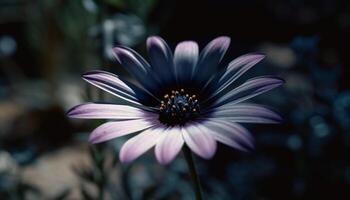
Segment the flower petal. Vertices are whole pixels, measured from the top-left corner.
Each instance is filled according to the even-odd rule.
[[[230,44],[230,38],[226,36],[222,36],[216,38],[207,44],[205,48],[201,51],[199,58],[199,60],[194,72],[195,75],[194,79],[200,82],[205,82],[209,80],[211,76],[215,73],[219,64],[227,50]]]
[[[137,135],[128,140],[126,143],[124,143],[120,151],[119,156],[120,160],[123,162],[130,162],[134,160],[154,146],[162,136],[162,133],[165,129],[161,127],[156,127],[158,128],[152,128],[148,129]]]
[[[147,48],[150,60],[152,66],[154,71],[159,79],[161,79],[163,83],[168,83],[175,80],[174,76],[173,57],[172,53],[169,47],[163,39],[157,36],[152,36],[147,39]]]
[[[165,131],[164,135],[160,141],[157,144],[155,148],[155,154],[157,159],[160,164],[167,164],[171,162],[174,159],[181,149],[184,143],[184,141],[182,135],[181,128],[177,126],[175,126]]]
[[[220,78],[217,84],[220,86],[211,96],[212,97],[217,95],[228,87],[236,80],[241,76],[247,71],[263,59],[265,58],[265,56],[261,54],[247,54],[237,58],[230,63],[229,64],[225,72]]]
[[[125,67],[131,67],[125,69],[133,72],[138,73],[141,71],[140,73],[145,73],[149,71],[147,70],[150,70],[150,66],[148,62],[140,55],[137,52],[130,48],[123,46],[118,46],[114,48],[113,47],[113,52],[116,58],[121,65],[125,64],[124,68]]]
[[[102,142],[115,138],[129,134],[149,128],[153,126],[157,125],[158,121],[157,119],[138,119],[134,120],[120,121],[113,122],[109,122],[105,123],[98,127],[91,133],[89,138],[89,142],[93,144]]]
[[[213,110],[209,115],[214,118],[219,117],[229,119],[234,122],[249,123],[278,123],[282,121],[282,119],[278,114],[267,108],[261,105],[244,103],[234,104],[229,103],[214,109]]]
[[[231,104],[236,104],[266,92],[279,86],[283,84],[285,82],[281,79],[276,77],[266,76],[260,76],[262,77],[257,77],[249,80],[244,83],[238,87],[232,90],[226,94],[221,97],[220,97],[214,102],[212,107],[216,107],[220,106],[229,102],[231,102]]]
[[[175,77],[179,84],[184,82],[182,81],[186,81],[190,80],[195,66],[196,66],[198,58],[198,46],[196,42],[190,41],[185,41],[178,44],[175,49],[174,60],[175,67],[174,71],[175,73]]]
[[[114,47],[113,50],[115,56],[119,63],[144,87],[149,91],[151,92],[151,93],[155,91],[157,87],[157,81],[156,79],[150,71],[150,65],[136,52],[126,47]]]
[[[105,104],[90,103],[86,103],[74,107],[70,109],[67,113],[68,116],[72,118],[91,119],[108,119],[125,120],[129,119],[150,118],[154,118],[156,117],[154,113],[149,112],[130,106],[125,105]]]
[[[247,151],[254,148],[253,139],[248,130],[236,123],[233,123],[229,121],[220,119],[213,118],[209,118],[202,122],[203,126],[204,126],[211,131],[208,132],[218,141],[231,147],[238,149],[242,151]]]
[[[215,153],[216,149],[216,142],[211,135],[207,132],[203,131],[203,127],[198,123],[193,122],[193,124],[188,125],[182,128],[182,133],[184,140],[191,150],[195,153],[201,157],[205,159],[209,159],[212,158]]]
[[[91,71],[86,73],[82,75],[83,79],[93,85],[103,90],[120,98],[136,105],[141,105],[136,97],[136,93],[126,84],[121,80],[118,77],[118,76],[108,72],[96,70],[95,71]]]

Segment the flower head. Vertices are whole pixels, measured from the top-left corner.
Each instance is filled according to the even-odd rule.
[[[108,119],[112,121],[103,124],[95,129],[91,134],[89,139],[91,143],[98,143],[129,134],[139,132],[138,134],[127,141],[120,150],[120,160],[126,162],[132,161],[150,149],[155,145],[155,154],[159,163],[166,164],[172,161],[180,151],[183,145],[187,145],[193,152],[203,158],[208,159],[214,155],[217,145],[217,141],[234,148],[245,151],[253,148],[253,139],[249,132],[238,123],[277,123],[281,121],[280,116],[264,106],[243,102],[279,86],[284,82],[280,78],[271,76],[263,76],[253,78],[236,87],[237,80],[248,70],[264,58],[262,54],[249,54],[241,56],[229,63],[225,70],[220,70],[219,65],[231,41],[228,37],[219,37],[213,40],[199,53],[197,42],[185,41],[178,44],[175,49],[174,55],[164,40],[159,37],[155,36],[147,39],[147,47],[150,63],[143,59],[138,53],[126,47],[117,47],[112,50],[117,60],[137,81],[138,85],[133,84],[114,74],[103,71],[92,71],[83,75],[83,79],[95,86],[128,102],[128,105],[123,105],[88,103],[73,107],[68,113],[68,117],[94,119]]]

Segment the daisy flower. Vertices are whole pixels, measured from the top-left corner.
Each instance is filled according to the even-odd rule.
[[[132,83],[114,74],[104,71],[90,71],[82,76],[85,81],[101,89],[126,101],[127,105],[88,103],[76,106],[68,111],[68,116],[73,118],[94,119],[106,119],[111,120],[94,129],[89,138],[90,143],[99,143],[137,132],[138,134],[126,141],[120,149],[119,157],[122,162],[129,162],[134,160],[154,146],[155,156],[159,163],[164,164],[171,162],[185,145],[197,155],[205,159],[211,159],[215,153],[218,142],[243,151],[251,150],[254,144],[252,135],[239,123],[277,123],[281,121],[281,117],[264,106],[245,102],[245,101],[279,86],[285,81],[273,76],[262,76],[251,78],[238,86],[237,81],[241,76],[264,58],[262,54],[247,54],[233,60],[223,69],[218,66],[230,44],[230,38],[225,36],[219,37],[209,42],[200,53],[197,43],[193,41],[185,41],[178,44],[173,54],[166,42],[160,37],[154,36],[147,39],[147,48],[150,62],[148,62],[132,49],[122,46],[114,47],[113,52],[117,60],[135,79],[137,83]]]

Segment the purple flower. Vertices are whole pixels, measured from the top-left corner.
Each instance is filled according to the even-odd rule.
[[[166,164],[172,161],[185,144],[195,153],[202,158],[210,159],[216,151],[217,141],[239,150],[246,151],[253,148],[253,139],[249,132],[238,123],[277,123],[281,121],[280,116],[272,111],[260,105],[242,102],[280,86],[284,81],[274,76],[261,76],[250,79],[238,86],[236,80],[265,57],[260,54],[246,54],[230,62],[224,70],[220,70],[218,66],[226,51],[229,46],[230,38],[224,36],[214,39],[199,53],[197,42],[185,41],[178,44],[173,55],[170,49],[162,38],[155,36],[147,39],[147,48],[150,59],[150,64],[133,50],[126,47],[117,47],[113,49],[114,54],[119,63],[138,81],[138,85],[133,84],[116,75],[103,71],[92,71],[83,75],[83,79],[97,87],[127,101],[130,105],[123,105],[88,103],[76,106],[68,112],[68,116],[73,118],[100,119],[107,119],[112,120],[96,128],[91,134],[89,139],[90,143],[98,143],[136,132],[140,133],[127,141],[120,150],[120,160],[124,162],[132,161],[150,149],[155,145],[155,155],[160,164]]]

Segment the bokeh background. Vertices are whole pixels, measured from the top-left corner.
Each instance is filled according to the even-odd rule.
[[[80,78],[81,73],[94,69],[101,69],[127,76],[111,54],[111,48],[115,45],[129,45],[146,57],[145,40],[150,35],[160,35],[174,48],[177,42],[184,40],[195,40],[202,47],[216,36],[226,35],[231,37],[232,43],[222,63],[223,66],[239,55],[251,52],[265,53],[268,57],[248,73],[247,77],[255,75],[274,74],[284,78],[287,82],[284,86],[253,100],[271,106],[280,112],[285,122],[279,125],[247,125],[256,139],[256,150],[246,154],[220,144],[216,156],[208,162],[197,157],[196,161],[206,198],[211,200],[350,199],[350,90],[349,71],[350,2],[330,0],[287,0],[283,1],[271,0],[264,1],[252,0],[205,0],[199,1],[177,0],[35,0],[0,0],[0,199],[194,199],[185,163],[181,155],[167,167],[157,164],[151,152],[129,165],[120,164],[117,157],[118,150],[126,138],[122,138],[100,145],[87,145],[88,132],[103,122],[95,120],[69,120],[64,113],[72,106],[85,101],[98,101],[119,102],[116,98],[111,97],[90,86]]]

